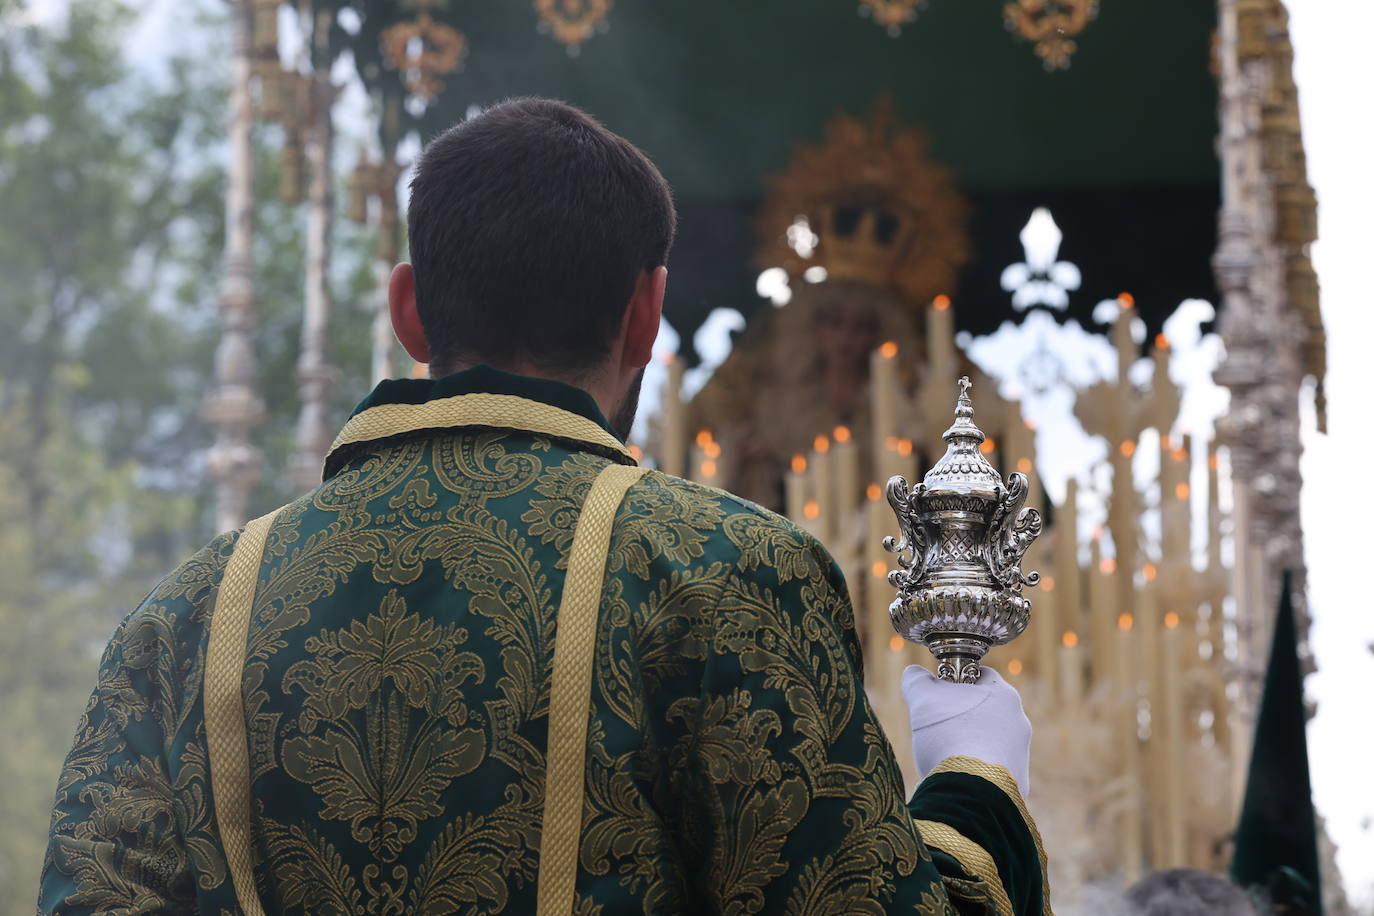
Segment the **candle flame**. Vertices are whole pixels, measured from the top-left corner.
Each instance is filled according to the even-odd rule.
[[[412,367],[411,374],[412,378],[425,378],[428,374],[428,364],[416,362]]]
[[[792,471],[797,474],[801,474],[805,472],[807,468],[807,461],[804,455],[797,454],[792,457],[791,464]]]
[[[1175,612],[1168,612],[1164,618],[1164,623],[1167,628],[1174,629],[1178,627],[1180,623],[1180,616]]]
[[[813,444],[814,450],[819,453],[823,454],[827,453],[830,447],[830,441],[827,436],[821,435],[815,438]]]
[[[1026,457],[1018,458],[1017,465],[1017,470],[1023,473],[1029,474],[1032,469],[1032,463],[1030,459]]]
[[[887,565],[881,561],[877,561],[872,564],[871,571],[873,576],[880,579],[885,577],[888,571]]]
[[[1157,567],[1152,563],[1146,563],[1142,570],[1145,581],[1153,581],[1157,575]]]
[[[1070,648],[1076,647],[1079,641],[1076,633],[1072,630],[1064,632],[1062,639],[1063,646]]]
[[[889,641],[889,650],[894,653],[902,651],[904,639],[897,635],[893,635]]]
[[[850,441],[851,433],[848,427],[844,426],[839,426],[834,429],[833,434],[835,442],[840,443],[846,443]]]
[[[900,440],[895,436],[888,436],[885,440],[884,444],[886,449],[890,451],[897,451],[900,443]]]
[[[1188,482],[1181,482],[1176,485],[1175,492],[1176,498],[1180,500],[1187,500],[1190,495],[1190,488]]]
[[[1169,341],[1166,335],[1162,333],[1158,333],[1155,337],[1154,342],[1156,349],[1162,351],[1168,350],[1170,345]]]
[[[1117,567],[1117,563],[1115,559],[1111,557],[1105,557],[1100,562],[1099,566],[1101,571],[1105,574],[1110,574],[1114,573]]]
[[[1219,465],[1219,458],[1217,452],[1211,452],[1208,457],[1208,466],[1210,470],[1217,470]]]
[[[708,458],[714,459],[719,457],[721,450],[719,443],[713,440],[705,445],[703,450]]]
[[[883,343],[879,350],[881,356],[886,359],[894,358],[898,352],[898,346],[896,342],[890,340]]]
[[[703,475],[707,477],[714,477],[717,471],[716,461],[708,460],[702,463],[701,468]]]
[[[1041,580],[1040,587],[1045,592],[1050,592],[1054,590],[1055,586],[1055,579],[1051,576],[1043,576]]]
[[[1008,664],[1008,672],[1012,675],[1018,675],[1022,673],[1023,667],[1021,660],[1017,659],[1011,659]]]
[[[911,456],[914,446],[912,440],[905,438],[898,440],[897,449],[898,454],[904,457]]]
[[[871,483],[867,485],[866,494],[868,501],[876,501],[880,499],[882,495],[882,488],[876,483]]]
[[[1117,623],[1119,628],[1124,631],[1128,631],[1132,629],[1133,625],[1133,614],[1126,612],[1119,615]]]
[[[1172,449],[1170,454],[1172,459],[1177,462],[1182,462],[1187,458],[1188,454],[1186,449],[1181,447],[1177,447]]]
[[[949,296],[944,294],[940,294],[935,296],[932,302],[932,307],[938,311],[944,311],[949,309],[951,305],[951,300]]]
[[[1124,440],[1120,446],[1120,453],[1125,457],[1129,458],[1133,456],[1136,450],[1136,443],[1132,440]]]
[[[986,455],[991,454],[996,447],[996,441],[991,437],[987,437],[979,446],[979,451]]]
[[[1117,299],[1123,309],[1130,309],[1134,307],[1135,303],[1135,298],[1130,292],[1120,292]]]
[[[706,429],[702,429],[697,433],[695,441],[700,446],[704,446],[713,441],[713,436],[710,430]]]
[[[809,500],[804,504],[803,513],[807,519],[816,519],[819,515],[819,503],[815,500]]]
[[[643,451],[638,445],[630,445],[628,449],[632,457],[637,461],[641,460],[643,457]]]

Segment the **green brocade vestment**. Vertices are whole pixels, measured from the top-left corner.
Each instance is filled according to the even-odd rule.
[[[227,716],[205,685],[223,680],[221,653],[207,653],[227,564],[243,531],[221,536],[159,584],[113,635],[59,784],[39,908],[41,913],[241,912],[254,897],[268,913],[535,913],[552,663],[571,540],[591,483],[609,463],[634,464],[587,394],[574,388],[479,367],[438,380],[384,381],[359,407],[328,455],[324,483],[258,526],[262,558],[243,600],[246,637],[229,673],[242,701]],[[614,518],[596,631],[583,786],[552,786],[550,792],[583,792],[575,913],[1049,913],[1043,851],[1015,784],[1003,768],[953,757],[925,779],[908,805],[891,749],[866,699],[851,606],[840,571],[817,540],[779,516],[720,491],[651,471],[631,485]],[[224,839],[245,836],[240,869]]]

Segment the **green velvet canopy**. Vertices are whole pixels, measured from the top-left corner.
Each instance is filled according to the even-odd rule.
[[[463,117],[469,108],[519,94],[553,95],[581,106],[651,154],[675,189],[683,217],[669,300],[670,319],[687,331],[717,305],[749,311],[758,303],[749,257],[757,246],[751,219],[769,176],[785,166],[795,145],[820,141],[825,123],[839,111],[864,114],[882,93],[892,93],[900,119],[929,133],[931,158],[951,167],[970,202],[973,257],[954,292],[961,327],[985,332],[1012,314],[996,281],[1003,266],[1022,257],[1017,235],[1034,205],[1047,204],[1066,234],[1061,255],[1082,267],[1085,285],[1074,297],[1071,312],[1085,322],[1095,302],[1129,288],[1153,330],[1183,297],[1215,297],[1210,267],[1218,192],[1216,85],[1208,67],[1215,6],[1190,0],[1131,3],[1107,0],[1081,33],[1068,69],[1047,72],[1029,42],[1005,27],[1002,0],[931,0],[896,37],[858,13],[854,0],[772,0],[676,2],[621,0],[610,11],[607,29],[585,41],[577,55],[540,29],[534,3],[450,0],[430,13],[465,34],[469,49],[462,70],[442,77],[445,87],[424,109],[412,102],[394,129],[430,136]],[[365,83],[376,93],[395,97],[405,90],[380,48],[383,30],[420,13],[415,3],[357,2],[334,33],[335,49],[352,51]]]

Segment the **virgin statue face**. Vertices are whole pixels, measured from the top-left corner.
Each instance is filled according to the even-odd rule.
[[[863,291],[843,289],[837,285],[832,294],[826,295],[818,304],[816,315],[816,327],[819,349],[823,362],[823,370],[828,378],[860,384],[867,381],[870,354],[883,342],[879,340],[879,323],[873,304],[864,301]]]

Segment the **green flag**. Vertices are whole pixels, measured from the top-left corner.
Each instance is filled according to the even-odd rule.
[[[1302,672],[1297,650],[1297,634],[1291,596],[1291,574],[1285,571],[1271,652],[1257,723],[1244,800],[1236,835],[1231,875],[1235,884],[1268,898],[1277,912],[1304,913],[1319,916],[1322,912],[1317,840],[1306,743]]]

